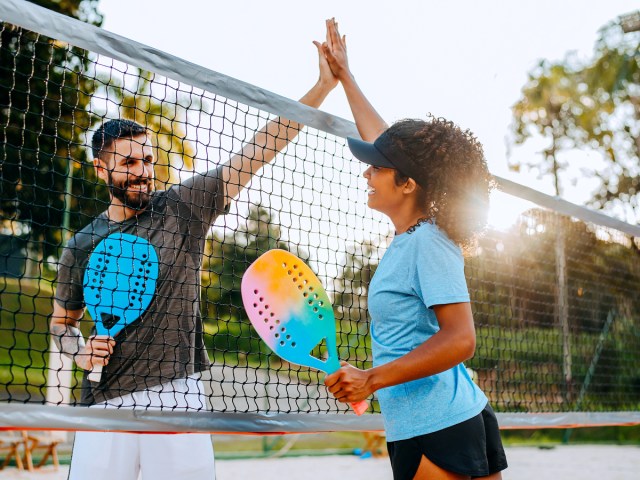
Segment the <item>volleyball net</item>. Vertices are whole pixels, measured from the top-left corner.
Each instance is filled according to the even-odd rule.
[[[291,251],[308,263],[326,287],[335,308],[338,356],[364,369],[372,365],[366,290],[393,232],[387,220],[366,207],[366,186],[361,177],[362,166],[351,158],[345,137],[358,135],[354,124],[95,27],[18,0],[6,0],[0,10],[0,428],[251,433],[381,430],[382,425],[375,397],[369,414],[357,418],[328,394],[317,371],[287,363],[268,350],[249,323],[241,301],[240,284],[244,270],[263,253],[275,247]],[[112,408],[83,408],[82,370],[58,352],[48,333],[63,245],[108,206],[109,191],[96,177],[92,163],[91,136],[101,124],[112,118],[134,119],[149,130],[156,159],[156,190],[166,190],[219,166],[249,143],[267,122],[279,122],[284,130],[289,118],[306,126],[257,176],[207,232],[202,269],[195,285],[177,285],[175,295],[199,288],[204,346],[212,366],[201,372],[203,404],[177,412],[175,405],[116,405]],[[496,177],[503,192],[492,197],[492,205],[520,203],[522,212],[506,225],[491,226],[465,264],[477,333],[477,355],[465,364],[494,407],[504,428],[640,424],[640,323],[640,273],[639,228]],[[167,330],[178,328],[177,337],[194,333],[188,321],[166,327],[167,350],[177,348]],[[85,338],[94,324],[87,314],[80,323]],[[142,384],[157,373],[143,368],[137,372]],[[320,359],[326,355],[326,345],[320,343],[311,353]],[[176,378],[185,368],[176,358]],[[118,395],[132,394],[123,383]]]

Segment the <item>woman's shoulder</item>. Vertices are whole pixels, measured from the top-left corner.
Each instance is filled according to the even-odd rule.
[[[428,239],[428,238],[449,240],[444,232],[436,225],[434,221],[425,221],[415,226],[413,231],[409,235],[417,239]]]
[[[448,251],[457,254],[461,254],[461,250],[459,246],[452,241],[445,232],[434,223],[426,222],[417,227],[413,233],[414,237],[414,242],[419,250],[430,249],[428,250],[439,249]]]

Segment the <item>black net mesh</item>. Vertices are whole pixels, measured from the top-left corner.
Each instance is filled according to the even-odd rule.
[[[197,184],[193,179],[222,165],[247,146],[261,147],[255,136],[269,122],[275,122],[269,135],[286,137],[288,122],[264,111],[4,23],[0,31],[0,402],[74,404],[108,400],[118,406],[177,406],[184,387],[169,381],[201,373],[197,402],[188,409],[228,412],[290,412],[335,413],[346,409],[329,396],[317,371],[283,362],[265,346],[252,328],[242,306],[240,284],[244,270],[261,254],[275,247],[291,251],[307,262],[320,278],[334,301],[339,357],[365,369],[371,362],[367,300],[367,288],[392,233],[388,221],[366,208],[365,182],[360,178],[362,167],[352,160],[344,138],[306,127],[242,191],[226,214],[210,213],[205,188],[217,188],[218,182]],[[627,235],[533,207],[507,229],[488,231],[466,263],[477,333],[477,352],[467,366],[498,412],[638,411],[640,394],[638,304],[640,254],[637,243]],[[72,237],[73,263],[81,264],[103,236],[100,227],[111,233],[152,232],[162,240],[157,295],[151,305],[151,325],[135,321],[115,337],[122,349],[120,366],[105,370],[100,387],[82,387],[83,372],[51,350],[48,322],[62,270],[73,268],[64,261],[63,248]],[[92,163],[91,136],[107,119],[133,119],[148,129],[155,156],[155,191],[182,192],[176,197],[167,194],[163,213],[149,225],[97,226],[94,221],[109,204],[109,190],[98,180]],[[154,401],[126,397],[143,386],[159,393]],[[86,312],[79,326],[87,338],[94,323]],[[63,281],[79,288],[77,271]],[[321,358],[327,350],[320,344],[313,352]],[[83,244],[77,232],[86,232]]]
[[[541,209],[531,209],[521,215],[514,226],[506,231],[490,231],[480,243],[479,254],[467,261],[468,281],[473,302],[478,339],[477,355],[467,364],[477,373],[477,381],[500,412],[612,411],[637,409],[639,382],[636,352],[640,338],[637,319],[638,303],[638,245],[627,235]]]

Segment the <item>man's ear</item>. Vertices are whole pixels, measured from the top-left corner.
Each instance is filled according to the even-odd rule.
[[[102,180],[106,183],[108,183],[108,175],[107,171],[108,167],[106,162],[99,158],[94,158],[93,163],[96,174],[98,178]]]

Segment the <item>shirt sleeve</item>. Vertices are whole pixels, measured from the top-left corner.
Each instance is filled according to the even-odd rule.
[[[220,167],[204,173],[197,174],[170,189],[179,197],[176,200],[187,206],[192,216],[195,215],[202,220],[205,225],[210,226],[219,215],[228,213],[229,205],[226,204],[225,188]]]
[[[67,246],[64,250],[59,260],[58,265],[57,284],[55,298],[58,304],[68,310],[78,310],[84,308],[83,281],[82,274],[83,270],[80,265],[73,247]]]
[[[438,305],[467,302],[470,300],[464,272],[464,260],[460,248],[452,242],[440,232],[434,232],[427,237],[417,238],[416,247],[416,266],[414,270],[414,286],[416,293],[428,308]]]

